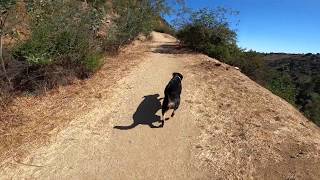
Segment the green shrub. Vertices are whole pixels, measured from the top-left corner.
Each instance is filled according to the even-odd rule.
[[[96,54],[91,54],[87,55],[87,57],[82,61],[84,62],[82,62],[85,67],[87,71],[92,72],[96,72],[101,66],[102,68],[102,66],[104,62],[103,55],[98,53],[94,53]]]
[[[236,42],[237,36],[236,32],[229,27],[228,21],[224,18],[226,13],[228,13],[228,11],[224,9],[219,9],[213,10],[203,9],[196,12],[194,12],[190,15],[190,19],[183,23],[180,29],[177,34],[178,39],[185,45],[193,49],[207,54],[212,57],[219,59],[227,59],[232,56],[233,48],[236,47]]]
[[[15,3],[16,5],[16,0],[1,0],[0,3],[0,12],[2,13],[6,13],[6,11],[8,11],[12,5],[13,6]]]
[[[121,46],[133,40],[138,34],[143,33],[147,34],[151,31],[153,26],[154,20],[154,12],[151,4],[149,0],[136,1],[134,0],[113,0],[113,7],[117,16],[114,20],[114,23],[108,33],[108,36],[104,44],[107,49],[113,49],[117,50]]]
[[[31,29],[32,31],[30,39],[21,46],[17,48],[15,53],[25,58],[30,65],[43,65],[56,64],[65,61],[71,61],[80,64],[81,60],[85,57],[88,52],[95,50],[90,48],[93,38],[93,27],[95,20],[91,19],[92,15],[90,10],[81,10],[81,4],[77,1],[69,1],[57,0],[55,1],[40,1],[35,3],[31,14],[33,18]]]
[[[36,0],[29,2],[29,14],[31,18],[30,28],[31,32],[30,38],[22,43],[15,47],[13,55],[20,60],[24,60],[28,66],[24,71],[14,79],[16,88],[21,89],[35,90],[38,88],[50,88],[61,83],[68,84],[68,79],[72,80],[72,76],[83,78],[96,71],[103,64],[102,59],[96,54],[100,54],[101,44],[100,40],[96,38],[96,32],[103,18],[101,10],[94,7],[98,1],[92,1],[85,7],[81,1],[67,0],[60,0],[48,1]]]
[[[293,105],[295,105],[297,92],[296,88],[289,75],[288,74],[284,74],[274,71],[273,71],[271,75],[271,70],[268,75],[272,77],[270,77],[267,83],[267,87],[270,91],[279,96],[283,98],[287,101]]]

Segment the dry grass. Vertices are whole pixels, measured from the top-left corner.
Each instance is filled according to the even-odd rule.
[[[91,79],[80,81],[76,81],[71,85],[57,88],[49,91],[41,95],[36,96],[26,94],[15,98],[0,114],[0,162],[3,162],[3,160],[12,157],[18,161],[27,154],[29,150],[49,143],[53,136],[57,135],[57,133],[65,127],[77,116],[88,111],[93,108],[93,103],[99,99],[106,99],[108,93],[114,82],[126,75],[133,66],[137,65],[141,58],[144,48],[140,43],[135,42],[134,45],[130,45],[123,49],[121,53],[114,57],[110,57],[106,58],[106,63],[99,72],[94,75]]]

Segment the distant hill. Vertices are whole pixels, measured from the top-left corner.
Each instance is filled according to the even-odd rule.
[[[311,60],[320,59],[320,53],[316,54],[309,53],[305,54],[297,54],[281,53],[268,53],[270,54],[265,54],[265,55],[264,59],[269,61],[278,60]]]
[[[276,70],[281,76],[285,76],[290,78],[291,83],[293,83],[295,87],[295,105],[308,117],[314,121],[318,125],[320,125],[320,62],[320,54],[310,54],[312,53],[304,54],[296,54],[274,53],[264,55],[264,60],[266,61],[267,67]]]

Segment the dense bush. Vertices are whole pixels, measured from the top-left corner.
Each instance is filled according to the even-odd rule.
[[[82,8],[80,1],[69,1],[58,0],[54,1],[36,1],[30,14],[32,15],[31,38],[16,49],[15,55],[24,57],[25,59],[30,65],[39,66],[62,63],[63,62],[78,64],[80,65],[85,58],[91,51],[95,51],[94,31],[96,23],[100,19],[96,19],[95,10],[88,8],[89,9]]]
[[[108,37],[105,42],[105,48],[110,49],[117,49],[123,45],[133,40],[137,35],[141,33],[143,34],[147,34],[152,31],[158,19],[159,13],[164,12],[166,8],[166,2],[157,0],[143,0],[139,1],[131,0],[113,0],[113,8],[116,15],[114,19],[114,23],[110,30],[109,29]]]
[[[100,9],[94,8],[96,1],[92,1],[92,4],[85,4],[81,1],[65,0],[45,1],[36,0],[28,2],[29,16],[31,20],[29,25],[31,32],[30,36],[28,40],[17,43],[12,55],[17,59],[26,63],[27,67],[18,76],[13,79],[15,88],[20,89],[33,90],[41,88],[50,88],[60,84],[67,84],[69,79],[71,80],[73,76],[80,78],[86,77],[99,68],[97,66],[102,64],[97,54],[101,53],[100,42],[96,37],[95,34],[103,18],[103,14]]]
[[[227,59],[231,57],[237,48],[236,41],[237,35],[235,31],[231,29],[228,22],[225,18],[225,15],[228,11],[224,9],[211,10],[203,9],[192,13],[187,21],[183,22],[177,34],[177,36],[182,43],[187,46],[193,49],[207,54],[212,57],[219,59]]]

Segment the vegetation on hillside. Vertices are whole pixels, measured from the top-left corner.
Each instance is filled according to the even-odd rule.
[[[255,76],[260,73],[260,69],[263,68],[263,62],[261,56],[257,53],[253,51],[249,51],[247,52],[237,46],[237,35],[236,31],[231,28],[227,17],[237,15],[237,12],[232,11],[224,8],[218,8],[216,9],[202,9],[195,12],[191,12],[187,19],[183,19],[178,22],[178,26],[177,36],[183,45],[187,46],[192,49],[206,54],[212,57],[223,61],[231,65],[237,66],[242,69],[242,71],[251,76]]]
[[[290,55],[286,55],[287,59],[271,61],[265,61],[265,54],[252,51],[246,51],[237,46],[237,32],[231,28],[228,17],[235,15],[234,12],[223,8],[213,9],[202,9],[187,15],[188,19],[179,19],[177,36],[181,41],[182,44],[192,49],[206,54],[211,57],[216,58],[228,64],[239,67],[242,72],[277,95],[283,98],[303,112],[308,117],[320,126],[320,83],[319,75],[320,67],[320,58],[311,54],[301,55],[292,60]],[[309,56],[309,60],[300,60],[305,58]]]
[[[87,78],[96,71],[104,64],[103,55],[109,52],[115,52],[122,46],[130,42],[139,34],[147,34],[157,27],[159,27],[159,20],[162,15],[169,12],[170,8],[165,0],[144,0],[140,1],[132,0],[115,0],[111,1],[103,0],[52,0],[48,1],[36,0],[3,0],[0,4],[0,9],[1,13],[0,17],[1,57],[1,65],[0,82],[1,98],[9,92],[24,91],[40,91],[60,85],[69,84],[76,78]],[[15,24],[24,24],[23,28],[27,33],[27,38],[21,38]],[[3,44],[3,38],[15,39],[14,44]],[[22,14],[27,17],[26,20],[18,21],[8,17],[18,17]],[[18,12],[21,5],[26,11],[22,13]],[[100,36],[102,30],[105,35]]]
[[[267,54],[264,58],[267,63],[267,67],[277,72],[280,76],[274,81],[280,81],[284,78],[286,78],[286,82],[281,84],[287,85],[283,89],[283,93],[288,96],[292,99],[292,103],[303,112],[304,112],[306,116],[313,120],[316,124],[320,126],[320,66],[320,56],[311,54],[301,55],[292,55],[288,54],[284,57],[280,54]]]

